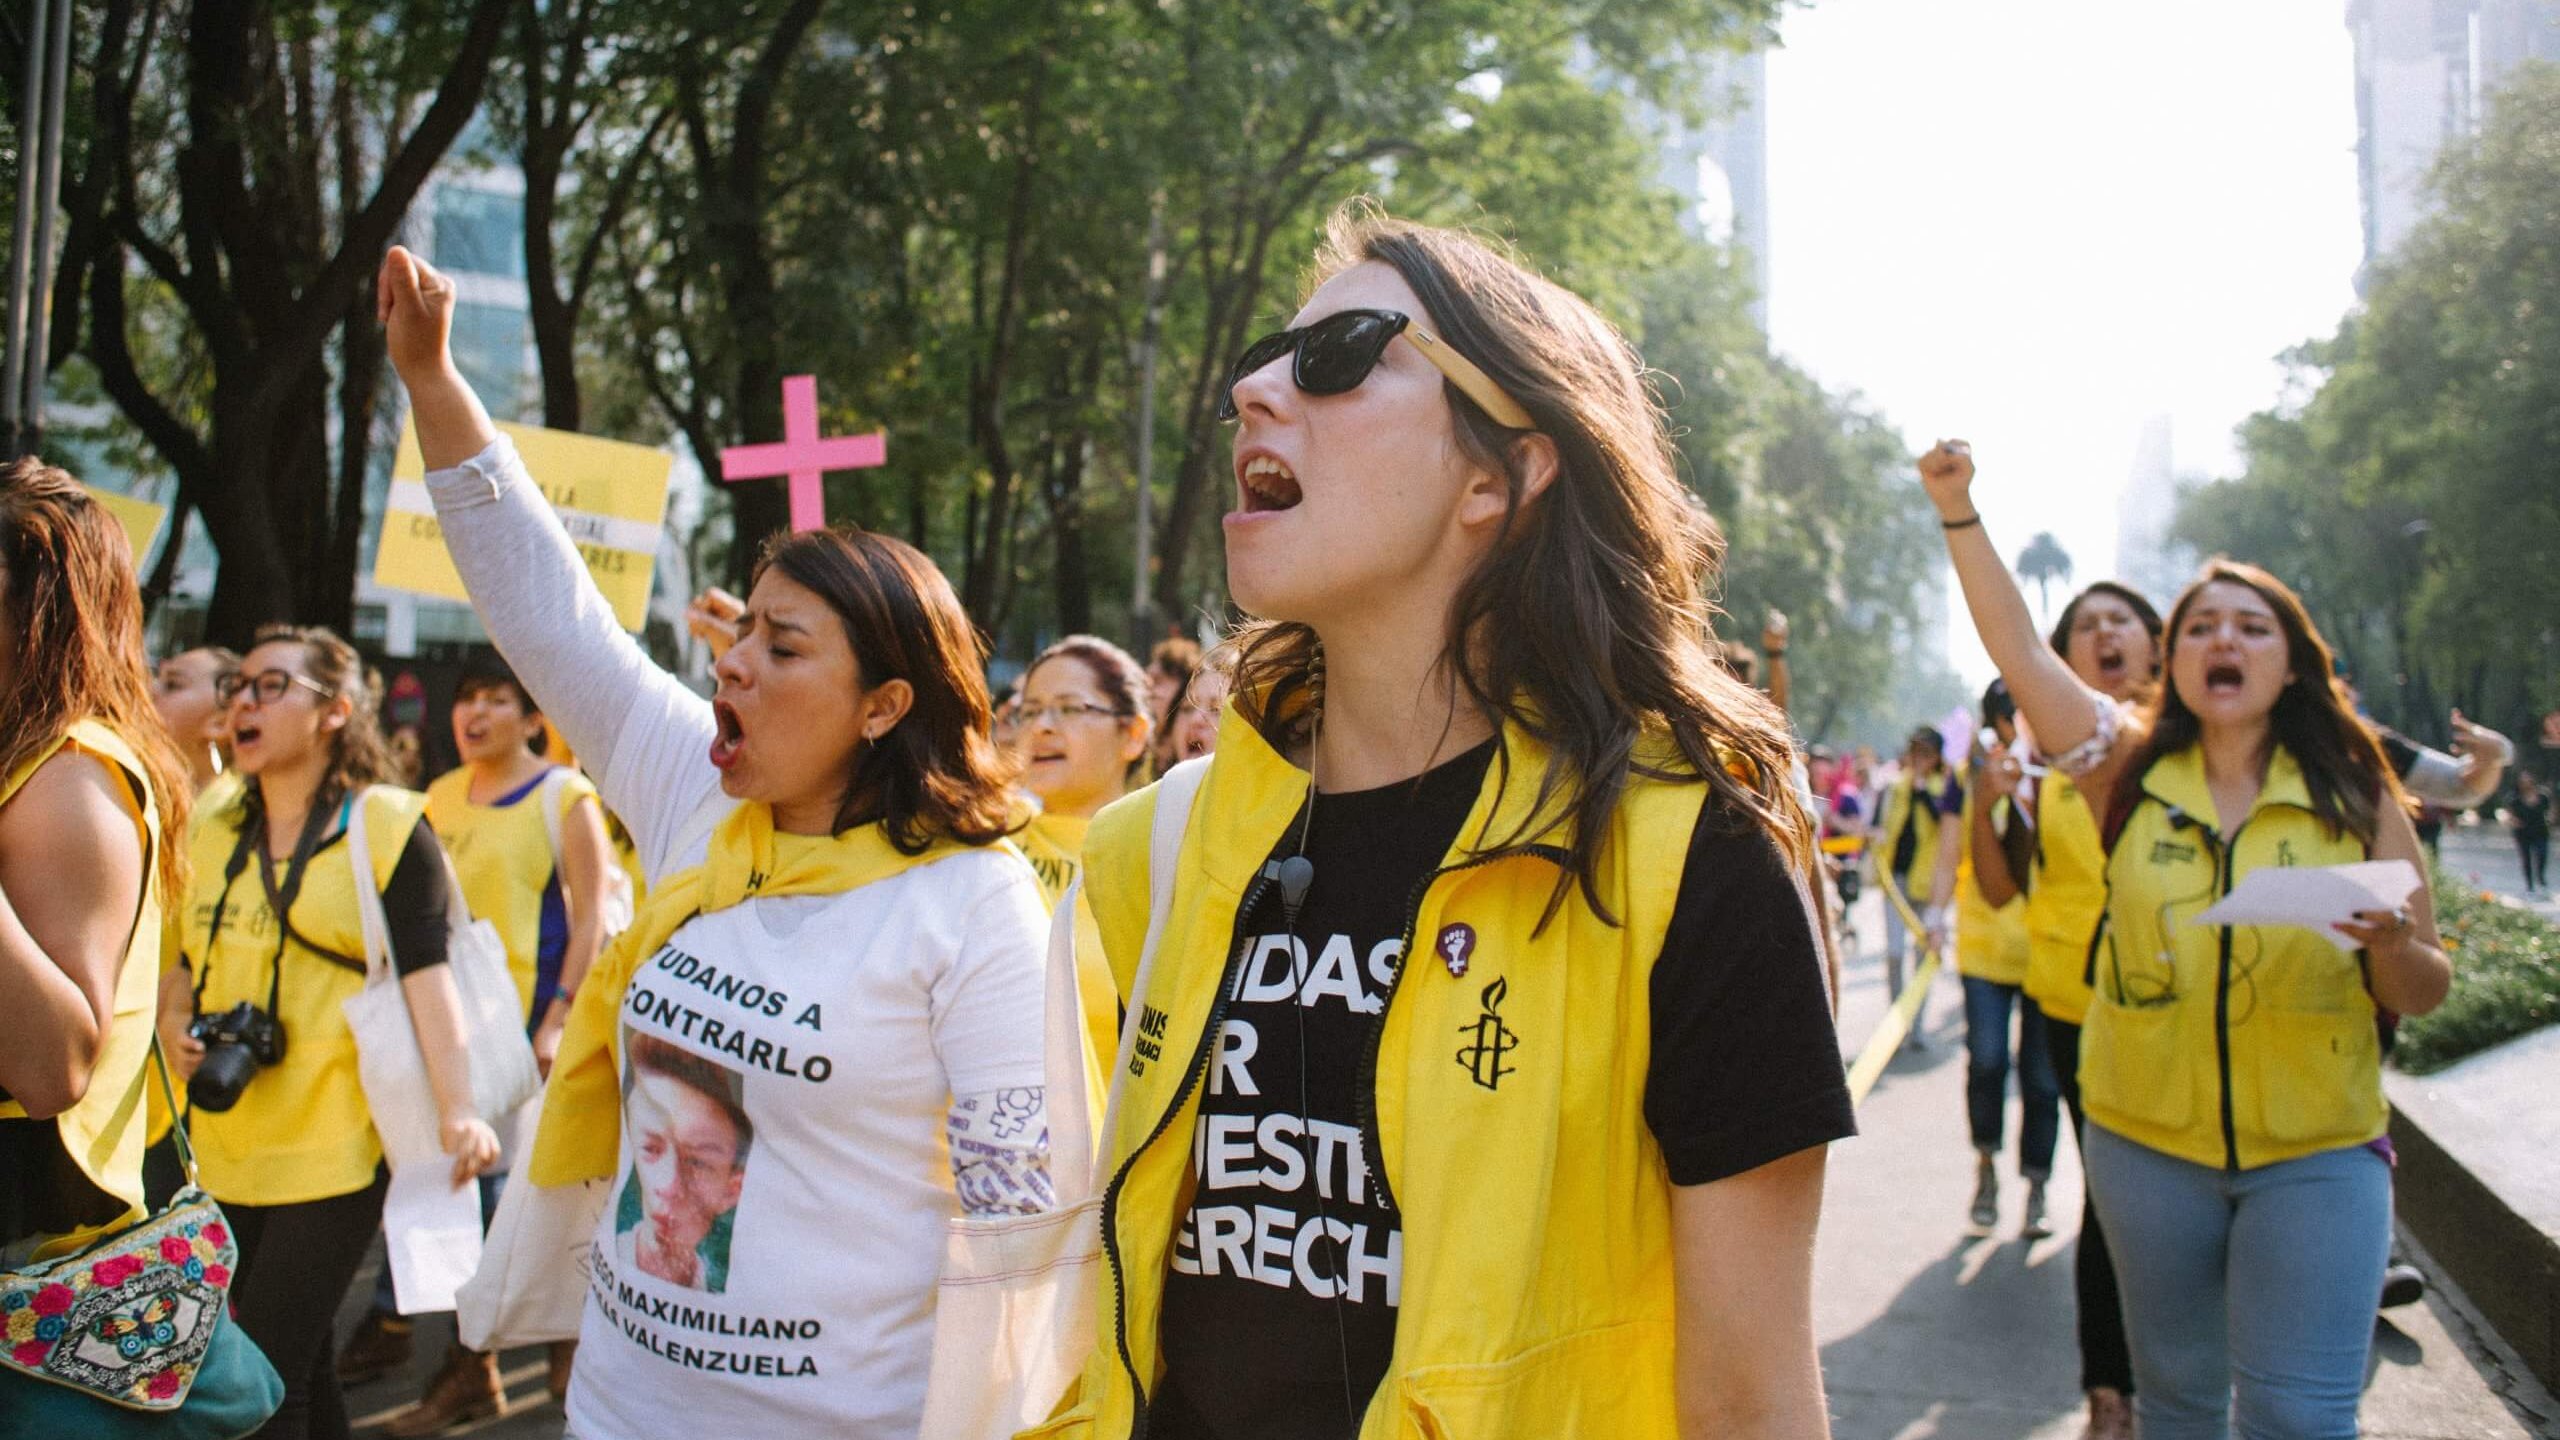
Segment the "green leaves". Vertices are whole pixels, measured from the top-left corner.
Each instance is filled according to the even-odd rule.
[[[2432,181],[2440,209],[2373,273],[2365,308],[2345,319],[2336,338],[2304,346],[2292,358],[2306,398],[2243,424],[2244,476],[2193,492],[2177,521],[2180,539],[2270,566],[2301,588],[2328,636],[2355,664],[2376,714],[2420,734],[2440,734],[2444,707],[2458,702],[2500,728],[2517,729],[2560,700],[2560,576],[2548,559],[2560,542],[2560,68],[2527,66],[2494,98],[2484,131],[2445,154]]]

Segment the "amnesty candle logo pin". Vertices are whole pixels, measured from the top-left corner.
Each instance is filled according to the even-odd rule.
[[[1517,1067],[1505,1063],[1507,1056],[1521,1044],[1518,1035],[1507,1026],[1498,1012],[1507,994],[1507,978],[1497,978],[1481,991],[1482,1014],[1476,1021],[1460,1027],[1460,1034],[1470,1037],[1470,1043],[1459,1048],[1456,1059],[1478,1085],[1494,1091],[1502,1078],[1516,1072]]]
[[[623,629],[636,632],[644,627],[673,458],[666,450],[502,421],[497,428],[513,440],[530,475],[556,511]],[[413,424],[403,427],[373,573],[377,585],[457,601],[468,599],[445,545],[424,484],[425,471]]]

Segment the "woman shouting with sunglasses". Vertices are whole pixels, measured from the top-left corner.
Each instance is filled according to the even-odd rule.
[[[1148,874],[1158,786],[1102,812],[1088,836],[1085,885],[1134,1030],[1106,1136],[1099,1341],[1074,1394],[1038,1435],[1114,1437],[1827,1434],[1809,1307],[1825,1143],[1852,1131],[1812,895],[1813,835],[1789,783],[1795,754],[1776,710],[1717,666],[1706,647],[1717,533],[1674,476],[1670,446],[1631,347],[1585,303],[1468,236],[1346,213],[1332,227],[1316,287],[1290,329],[1246,349],[1227,382],[1236,490],[1225,531],[1230,592],[1255,619],[1231,641],[1236,684],[1171,876]],[[1142,982],[1151,887],[1170,883],[1170,913]]]

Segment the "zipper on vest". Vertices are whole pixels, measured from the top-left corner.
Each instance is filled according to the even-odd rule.
[[[2235,926],[2220,926],[2217,988],[2215,1000],[2215,1035],[2220,1088],[2220,1120],[2225,1146],[2226,1170],[2239,1171],[2234,1110],[2229,1009]],[[2248,822],[2245,818],[2226,841],[2217,835],[2219,881],[2217,898],[2227,898],[2233,889],[2237,843]]]
[[[1145,1139],[1115,1171],[1105,1191],[1099,1221],[1103,1243],[1112,1274],[1115,1304],[1114,1335],[1118,1358],[1132,1388],[1133,1410],[1131,1440],[1143,1440],[1149,1425],[1149,1401],[1129,1345],[1127,1325],[1127,1281],[1124,1258],[1117,1240],[1116,1224],[1120,1198],[1127,1177],[1136,1164],[1169,1129],[1202,1075],[1234,990],[1238,968],[1246,950],[1246,929],[1275,880],[1259,872],[1239,902],[1228,952],[1210,1014],[1176,1093]]]
[[[1459,864],[1440,867],[1422,877],[1408,894],[1402,951],[1364,1041],[1359,1075],[1357,1117],[1364,1148],[1377,1159],[1372,1177],[1384,1206],[1401,1213],[1386,1168],[1376,1106],[1377,1062],[1389,1009],[1414,958],[1413,945],[1421,907],[1431,886],[1443,877],[1469,871],[1500,860],[1522,856],[1541,856],[1561,865],[1569,864],[1569,853],[1557,847],[1527,844],[1484,853]]]

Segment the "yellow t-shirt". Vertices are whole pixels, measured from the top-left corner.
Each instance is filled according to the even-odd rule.
[[[2015,895],[2005,905],[1993,907],[1982,893],[1975,873],[1973,824],[1980,795],[1969,789],[1962,814],[1964,842],[1958,873],[1957,966],[1959,974],[2009,986],[2023,983],[2028,969],[2029,942],[2026,899]],[[2004,798],[1995,812],[1995,825],[2021,823]]]
[[[364,945],[355,886],[358,881],[340,819],[330,822],[331,837],[310,857],[291,909],[292,928],[301,938],[355,961],[352,968],[281,936],[254,858],[227,879],[243,818],[237,803],[198,809],[190,827],[191,880],[183,924],[184,952],[198,979],[198,1014],[217,1014],[244,1000],[266,1007],[272,976],[285,1045],[280,1061],[252,1076],[232,1110],[218,1113],[191,1107],[189,1123],[205,1189],[220,1201],[259,1205],[299,1203],[353,1193],[369,1184],[383,1155],[359,1081],[357,1049],[341,1006],[364,987]],[[370,884],[386,884],[414,828],[423,821],[424,795],[380,785],[366,792]]]
[[[158,842],[158,813],[150,795],[147,774],[129,746],[102,723],[86,719],[73,725],[60,741],[0,779],[0,805],[4,805],[47,762],[65,750],[88,756],[125,781],[114,790],[126,806],[146,847],[143,895],[113,993],[110,1017],[82,1100],[47,1122],[29,1122],[18,1102],[0,1098],[0,1123],[52,1125],[73,1163],[92,1186],[129,1207],[125,1216],[106,1222],[114,1226],[138,1214],[143,1192],[141,1170],[145,1139],[133,1098],[144,1081],[156,1013],[157,966],[153,962],[159,941],[163,903],[157,857],[148,847]],[[44,1248],[66,1252],[98,1231],[84,1228]],[[26,1238],[0,1235],[0,1244]]]
[[[576,771],[555,766],[487,805],[469,799],[471,776],[467,767],[445,773],[427,786],[426,814],[454,866],[466,904],[474,917],[491,922],[505,947],[521,1008],[529,1023],[555,994],[568,937],[568,891],[551,847],[556,826],[579,803],[600,803],[593,783]]]

